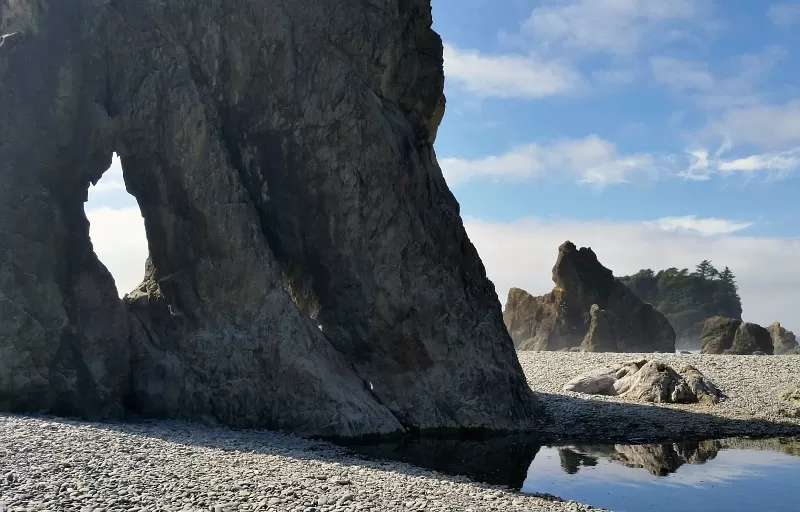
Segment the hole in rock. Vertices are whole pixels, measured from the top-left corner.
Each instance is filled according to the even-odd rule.
[[[96,185],[89,187],[88,200],[84,206],[86,215],[90,223],[90,236],[95,252],[100,260],[108,269],[115,280],[118,293],[122,296],[131,291],[141,283],[144,273],[144,267],[148,252],[144,223],[137,201],[125,188],[120,158],[114,153],[110,168],[106,171]]]

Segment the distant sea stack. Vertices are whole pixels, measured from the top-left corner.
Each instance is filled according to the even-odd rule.
[[[800,354],[800,347],[794,333],[783,328],[779,322],[773,322],[767,329],[772,339],[774,354],[778,355],[789,354]]]
[[[365,2],[358,0],[212,0],[178,1],[0,0],[0,410],[104,418],[134,413],[147,417],[201,419],[236,427],[280,429],[304,435],[355,436],[435,429],[527,430],[536,426],[538,408],[505,328],[496,291],[461,221],[458,203],[447,186],[432,146],[445,108],[442,40],[432,29],[431,0]],[[93,250],[84,206],[89,188],[110,167],[113,152],[120,155],[126,188],[137,199],[147,232],[149,255],[141,285],[120,301],[114,280]]]
[[[717,354],[750,355],[755,353],[774,354],[773,338],[768,330],[757,324],[736,319],[716,316],[705,321],[701,336],[701,354]]]
[[[517,350],[552,351],[578,348],[588,352],[674,352],[676,336],[666,317],[638,298],[624,285],[614,277],[612,271],[603,266],[590,248],[577,249],[572,242],[567,241],[559,247],[557,260],[552,272],[555,288],[547,295],[535,297],[517,287],[510,290],[503,317]]]

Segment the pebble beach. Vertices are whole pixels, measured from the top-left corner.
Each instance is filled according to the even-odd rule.
[[[555,512],[597,510],[588,505],[521,494],[509,488],[471,482],[467,478],[443,475],[398,462],[365,460],[334,444],[263,431],[240,431],[183,422],[93,423],[44,417],[0,415],[0,509],[7,511],[69,510],[98,512],[205,511],[213,512],[258,511],[328,512],[341,511],[532,511]],[[590,397],[562,391],[563,384],[576,375],[596,367],[637,358],[653,358],[654,354],[520,353],[520,361],[532,387],[539,395],[545,415],[542,427],[543,438],[601,438],[643,441],[741,435],[788,435],[800,433],[800,419],[784,417],[778,392],[800,381],[800,356],[743,356],[657,355],[658,359],[676,367],[690,363],[711,378],[730,398],[714,406],[641,404],[610,397]]]

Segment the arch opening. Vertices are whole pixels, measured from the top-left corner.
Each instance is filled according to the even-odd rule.
[[[144,274],[145,262],[149,254],[144,222],[137,200],[126,189],[123,175],[121,159],[115,152],[112,157],[112,164],[96,184],[89,187],[88,199],[84,205],[85,213],[90,224],[90,238],[96,255],[109,271],[114,279],[118,293],[121,297],[133,290],[141,283]]]

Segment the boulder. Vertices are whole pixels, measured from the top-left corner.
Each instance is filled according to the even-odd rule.
[[[392,433],[410,429],[526,430],[534,426],[538,409],[502,320],[495,289],[464,229],[456,202],[436,161],[433,144],[444,111],[442,41],[432,29],[430,0],[400,2],[237,0],[189,0],[118,2],[87,0],[0,0],[0,154],[0,409],[106,418],[133,412],[152,417],[206,419],[233,426],[283,429],[306,435],[354,436]],[[115,151],[121,158],[126,189],[137,199],[147,232],[149,255],[142,284],[121,300],[112,277],[93,251],[83,206],[89,188],[108,168]]]
[[[517,287],[510,290],[503,315],[505,322],[517,350],[555,351],[577,347],[590,352],[675,352],[675,333],[666,318],[649,304],[642,302],[624,285],[615,278],[610,270],[601,265],[591,248],[578,248],[569,241],[560,246],[556,263],[551,274],[556,287],[547,295],[535,297]]]
[[[800,385],[787,389],[780,393],[779,398],[782,403],[779,407],[779,413],[784,416],[791,418],[800,418]]]
[[[737,330],[732,344],[730,348],[723,353],[727,354],[748,355],[748,354],[759,355],[773,354],[774,349],[772,339],[768,330],[757,324],[747,322],[743,322]]]
[[[594,370],[574,378],[564,386],[564,390],[581,393],[614,396],[655,403],[718,403],[724,396],[700,371],[691,366],[686,366],[678,372],[662,362],[641,360],[631,361]]]
[[[741,321],[736,319],[717,316],[707,319],[701,333],[701,353],[706,354],[762,355],[770,355],[774,353],[773,340],[769,331],[757,324]]]
[[[736,333],[743,321],[731,318],[717,316],[709,318],[705,322],[701,334],[701,354],[722,354],[732,347]]]
[[[775,355],[792,354],[797,353],[800,347],[794,333],[783,328],[779,322],[775,322],[767,328],[772,340],[773,349]]]

